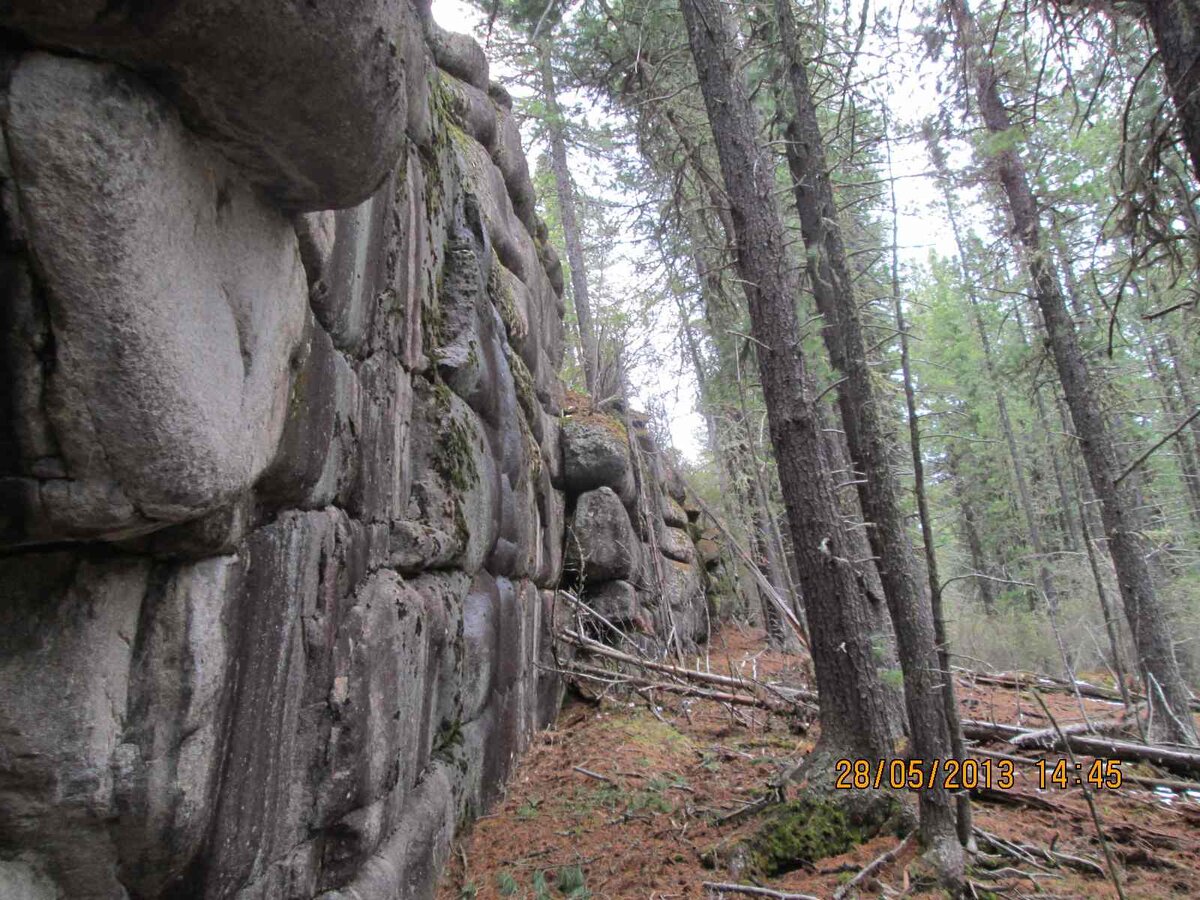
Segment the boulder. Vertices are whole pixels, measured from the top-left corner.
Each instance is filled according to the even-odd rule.
[[[590,416],[585,419],[573,418],[566,421],[562,429],[564,471],[563,482],[569,495],[579,495],[600,487],[612,488],[625,503],[633,501],[634,483],[628,445],[623,430],[617,422],[602,416]]]
[[[588,587],[583,599],[586,604],[610,621],[616,623],[633,620],[638,614],[640,605],[636,589],[631,583],[623,580],[615,580]]]
[[[423,27],[407,0],[347,0],[334,4],[284,2],[280,0],[187,0],[166,4],[113,6],[91,0],[14,0],[3,5],[0,23],[44,46],[65,48],[151,74],[156,85],[180,105],[190,125],[210,138],[253,181],[286,207],[309,210],[349,207],[366,199],[393,169],[405,144],[409,95],[424,76],[424,49],[410,38]]]
[[[25,513],[26,541],[124,537],[200,516],[225,504],[252,485],[274,457],[287,417],[293,365],[304,357],[307,290],[295,234],[287,220],[266,205],[223,159],[196,143],[170,107],[134,75],[112,66],[36,53],[22,57],[11,74],[4,127],[13,178],[19,188],[21,221],[10,225],[24,235],[49,302],[42,341],[54,365],[17,353],[14,364],[28,367],[16,379],[43,400],[24,409],[15,427],[27,435],[52,435],[55,466],[29,469],[44,474]],[[31,289],[13,296],[18,316],[39,317]]]
[[[709,538],[702,538],[695,543],[696,550],[702,563],[706,569],[714,567],[720,562],[722,553],[721,547],[716,541]]]
[[[635,534],[626,509],[611,488],[603,487],[584,493],[578,498],[566,544],[566,566],[583,576],[585,583],[631,578],[641,567],[641,546]]]
[[[661,498],[662,517],[666,525],[675,528],[685,528],[688,524],[688,516],[676,499],[668,494],[664,494]]]
[[[487,59],[482,49],[469,35],[449,31],[434,23],[430,23],[430,33],[433,56],[439,68],[458,79],[485,93],[489,91],[489,67]]]
[[[684,563],[692,563],[696,558],[696,549],[688,533],[680,528],[664,527],[659,531],[660,549],[663,555],[670,559]]]

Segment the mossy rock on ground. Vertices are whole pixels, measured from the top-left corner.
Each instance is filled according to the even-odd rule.
[[[876,800],[868,804],[839,802],[838,798],[801,797],[775,807],[755,832],[721,854],[744,873],[762,876],[776,876],[799,868],[811,866],[823,859],[838,855],[887,831],[901,834],[906,826],[900,799],[880,793]]]

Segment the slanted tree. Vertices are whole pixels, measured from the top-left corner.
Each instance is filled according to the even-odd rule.
[[[793,107],[787,131],[787,155],[794,183],[795,202],[806,250],[809,280],[816,304],[824,319],[822,333],[831,363],[841,377],[836,390],[850,455],[862,476],[856,479],[871,547],[879,561],[881,578],[896,636],[905,689],[905,699],[915,756],[925,760],[946,759],[954,754],[940,684],[943,666],[939,658],[932,608],[917,576],[912,549],[892,468],[893,446],[884,417],[884,403],[874,386],[859,306],[844,245],[817,112],[799,49],[790,0],[773,0]],[[962,853],[956,837],[955,807],[950,795],[940,783],[919,793],[921,837],[948,878],[955,878],[962,867]]]
[[[1049,248],[1043,240],[1038,205],[1017,143],[1011,118],[1001,98],[996,67],[984,53],[976,22],[965,0],[946,0],[945,8],[953,24],[955,38],[987,132],[1000,137],[989,164],[1004,197],[1043,321],[1047,338],[1092,486],[1101,505],[1102,518],[1124,605],[1153,711],[1154,737],[1196,747],[1198,740],[1190,712],[1189,695],[1180,673],[1167,616],[1155,586],[1141,529],[1137,493],[1100,400],[1067,305]]]
[[[846,754],[882,759],[892,753],[901,727],[891,716],[875,664],[866,601],[846,557],[845,538],[824,456],[810,378],[801,352],[794,304],[798,289],[797,274],[788,261],[785,234],[774,191],[773,163],[759,142],[760,125],[737,66],[730,24],[718,0],[681,0],[682,9],[717,151],[736,242],[736,261],[747,299],[770,430],[796,553],[802,589],[807,599],[814,666],[821,698],[821,747],[814,758],[830,768],[834,759]]]
[[[565,120],[559,102],[555,76],[551,33],[539,38],[538,48],[541,95],[546,108],[544,122],[550,153],[550,165],[554,180],[570,274],[571,291],[577,319],[580,341],[582,367],[588,392],[595,393],[599,361],[599,350],[593,320],[586,265],[580,228],[578,221],[576,196],[568,162]]]

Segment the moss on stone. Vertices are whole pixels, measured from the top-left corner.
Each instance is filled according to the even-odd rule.
[[[461,491],[466,491],[478,483],[479,475],[475,463],[471,431],[454,415],[450,389],[441,382],[434,386],[436,419],[440,426],[438,434],[439,453],[435,455],[433,462],[438,472],[450,485]]]
[[[881,800],[866,809],[854,809],[833,799],[802,797],[788,802],[776,808],[758,830],[742,844],[749,869],[756,874],[774,876],[813,864],[820,860],[841,854],[889,829],[897,828],[901,820],[901,805],[899,799],[881,794]]]
[[[527,335],[527,328],[517,311],[511,286],[506,283],[501,274],[502,266],[493,250],[487,285],[488,294],[499,313],[510,342],[524,339]]]

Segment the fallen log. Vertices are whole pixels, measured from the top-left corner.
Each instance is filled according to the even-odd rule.
[[[609,681],[618,678],[623,682],[634,686],[717,701],[736,705],[749,706],[775,711],[785,711],[790,708],[784,704],[749,695],[739,694],[717,691],[671,682],[659,682],[626,673],[618,673],[578,663],[573,663],[562,671],[572,674]]]
[[[760,682],[705,672],[653,661],[628,654],[588,638],[568,629],[563,631],[563,638],[568,642],[590,653],[642,668],[691,681],[750,691],[758,690],[774,694],[788,702],[805,705],[814,705],[817,699],[817,692],[764,684]]]
[[[1191,751],[1180,748],[1138,743],[1101,736],[1063,735],[1052,734],[1034,744],[1039,749],[1062,751],[1067,749],[1093,757],[1152,763],[1172,771],[1191,774],[1200,773],[1200,751]],[[1014,738],[1030,734],[1033,730],[1005,724],[967,719],[962,722],[964,736],[977,740],[1003,740],[1009,743]]]
[[[1079,681],[1074,684],[1059,678],[1031,673],[1003,673],[995,675],[964,669],[956,669],[960,676],[978,684],[986,684],[1017,689],[1038,689],[1044,692],[1071,693],[1077,692],[1083,697],[1117,703],[1124,703],[1123,699],[1118,692],[1085,682]],[[1200,712],[1200,700],[1190,699],[1190,705],[1193,711]],[[1145,702],[1145,696],[1131,691],[1130,696],[1134,701]]]
[[[1123,782],[1128,782],[1152,789],[1157,788],[1168,789],[1179,793],[1191,791],[1200,792],[1200,782],[1184,780],[1149,777],[1127,772],[1122,772]],[[1008,761],[1034,766],[1039,763],[1040,759],[978,748],[970,748],[969,752],[975,756],[991,759]]]
[[[1127,722],[1120,718],[1110,718],[1085,722],[1080,722],[1064,726],[1060,729],[1063,734],[1074,735],[1106,735],[1116,732],[1127,726]],[[1053,739],[1057,734],[1056,730],[1052,727],[1027,732],[1009,739],[1009,743],[1018,748],[1027,749],[1033,747],[1042,746],[1045,741]]]

